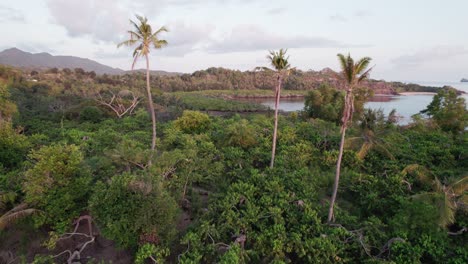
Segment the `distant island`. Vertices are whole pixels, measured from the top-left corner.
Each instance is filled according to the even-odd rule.
[[[468,82],[468,79],[464,78],[463,79],[462,77],[461,82]]]

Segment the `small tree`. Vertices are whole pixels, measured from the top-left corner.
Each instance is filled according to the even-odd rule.
[[[445,87],[439,91],[434,97],[432,101],[425,110],[420,112],[431,116],[442,129],[443,130],[452,132],[456,134],[464,131],[468,121],[468,112],[466,109],[466,103],[464,98],[457,95],[456,89],[449,87]]]
[[[272,67],[276,70],[277,85],[275,91],[275,111],[274,130],[273,135],[272,150],[270,168],[273,168],[274,164],[277,137],[278,115],[279,106],[280,100],[281,87],[284,77],[289,74],[290,65],[288,61],[289,57],[286,57],[287,50],[281,48],[278,52],[270,51],[270,55],[267,57],[271,63]]]
[[[25,203],[44,212],[38,220],[39,224],[50,224],[60,232],[65,231],[73,219],[79,215],[86,206],[85,202],[89,187],[89,183],[91,179],[82,166],[83,159],[83,155],[77,146],[73,145],[57,145],[45,146],[36,151],[34,151],[29,155],[29,159],[33,162],[27,166],[31,167],[25,173],[25,179],[23,187],[23,191],[25,194]]]

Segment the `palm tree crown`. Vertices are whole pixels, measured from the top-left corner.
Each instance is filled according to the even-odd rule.
[[[274,51],[270,51],[270,55],[267,56],[267,57],[271,63],[272,67],[278,71],[288,70],[290,67],[290,65],[288,61],[289,57],[288,55],[286,58],[286,55],[287,49],[281,49],[277,52]]]
[[[355,86],[368,77],[370,72],[373,68],[367,69],[371,61],[371,57],[367,57],[361,58],[356,64],[349,54],[346,57],[342,54],[338,54],[340,66],[342,70],[342,74],[346,81],[349,86],[351,86],[347,88],[354,88],[354,84]]]
[[[134,26],[134,30],[127,31],[130,35],[130,39],[119,43],[117,47],[126,46],[133,46],[136,44],[138,44],[133,53],[134,61],[132,65],[132,69],[133,69],[138,58],[146,56],[150,53],[150,48],[160,49],[168,44],[166,40],[159,39],[159,35],[163,32],[168,32],[167,27],[160,27],[157,31],[153,32],[150,24],[148,24],[148,18],[136,15],[139,23],[138,24],[134,21],[130,20],[130,23]]]

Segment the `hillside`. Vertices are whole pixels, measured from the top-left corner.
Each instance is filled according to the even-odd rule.
[[[274,71],[259,67],[252,71],[240,71],[213,67],[205,70],[196,71],[191,74],[156,70],[151,70],[151,75],[159,79],[152,79],[153,85],[157,86],[164,91],[224,90],[235,90],[274,89],[275,85]],[[0,52],[0,64],[31,70],[45,70],[53,68],[63,69],[67,68],[71,69],[80,68],[88,72],[94,71],[98,75],[108,74],[114,77],[105,76],[98,81],[101,82],[124,85],[127,78],[122,76],[136,73],[143,75],[146,69],[138,69],[134,71],[126,71],[108,66],[89,59],[72,56],[56,56],[46,53],[29,53],[16,48],[12,48]],[[312,90],[324,83],[340,88],[344,88],[336,72],[329,68],[318,71],[308,71],[294,70],[286,80],[284,88],[288,90]],[[374,94],[384,94],[389,95],[404,91],[435,92],[438,88],[378,80],[369,80],[363,85],[374,91]]]
[[[125,72],[123,70],[104,65],[89,59],[72,56],[54,56],[48,53],[29,53],[16,48],[11,48],[0,52],[0,64],[16,67],[25,68],[37,68],[41,69],[46,68],[68,68],[72,69],[77,68],[81,68],[87,71],[93,71],[99,74],[120,74]]]

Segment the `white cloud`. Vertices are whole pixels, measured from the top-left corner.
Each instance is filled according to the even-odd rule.
[[[278,49],[281,48],[319,48],[342,47],[358,47],[360,46],[346,44],[335,40],[322,37],[300,36],[285,36],[264,31],[264,30],[254,25],[241,25],[236,27],[227,35],[222,39],[214,42],[206,48],[207,51],[213,53],[238,52]]]
[[[267,14],[271,15],[275,15],[285,13],[287,10],[287,8],[283,7],[275,7],[277,8],[272,8],[268,10],[267,9]]]
[[[211,41],[211,35],[215,28],[213,25],[199,25],[189,24],[181,21],[177,21],[170,24],[169,31],[165,37],[168,42],[168,46],[161,51],[161,54],[165,56],[183,56],[194,51],[202,49],[205,46]]]
[[[329,18],[333,21],[344,22],[348,21],[348,19],[344,16],[340,14],[336,13],[338,14],[331,15]]]
[[[400,67],[417,67],[421,65],[428,64],[436,62],[444,62],[453,58],[466,55],[468,54],[468,49],[462,46],[436,46],[429,49],[419,50],[412,54],[401,56],[396,58],[391,61],[395,66]]]
[[[16,9],[0,5],[0,22],[25,22],[25,18],[23,14],[23,13]]]

